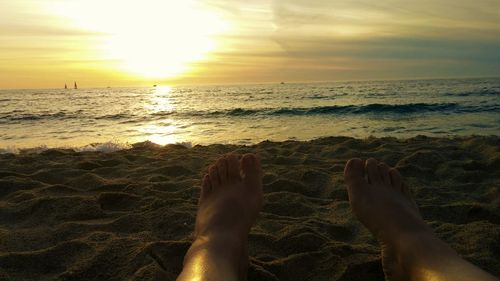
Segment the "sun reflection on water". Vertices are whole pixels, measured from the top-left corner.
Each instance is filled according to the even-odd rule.
[[[146,139],[157,144],[163,145],[171,143],[176,143],[182,141],[177,133],[178,129],[176,122],[171,118],[161,118],[161,116],[168,117],[169,114],[175,111],[175,105],[172,99],[172,87],[168,86],[157,86],[150,94],[150,98],[144,106],[144,108],[149,115],[158,115],[159,119],[152,123],[146,124],[138,129],[139,132],[144,135]]]
[[[175,108],[172,99],[171,95],[172,87],[168,86],[159,86],[154,88],[154,89],[150,96],[149,103],[145,104],[145,108],[150,114],[167,113],[173,112]]]
[[[175,125],[165,126],[153,125],[141,128],[141,131],[147,135],[147,139],[152,142],[157,144],[162,145],[181,142],[180,138],[175,133],[177,129]]]

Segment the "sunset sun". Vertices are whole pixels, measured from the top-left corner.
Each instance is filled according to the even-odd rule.
[[[147,78],[169,78],[189,71],[191,64],[206,59],[211,51],[215,49],[218,43],[214,37],[227,29],[227,24],[218,14],[204,9],[197,1],[162,1],[158,0],[134,1],[91,1],[68,1],[60,2],[51,8],[63,17],[69,18],[70,23],[85,31],[98,33],[100,41],[97,45],[100,60],[111,61],[112,65],[124,71]]]

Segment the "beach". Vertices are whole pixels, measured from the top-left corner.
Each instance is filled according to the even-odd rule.
[[[0,69],[0,281],[85,281],[202,280],[239,279],[245,281],[361,281],[434,279],[439,278],[478,280],[485,271],[500,278],[500,1],[387,1],[221,1],[209,0],[175,1],[3,0],[0,15]]]
[[[132,148],[107,153],[95,151],[76,151],[69,149],[50,149],[42,151],[21,151],[17,154],[0,154],[0,280],[174,280],[181,270],[183,257],[191,243],[201,179],[208,166],[224,153],[256,153],[261,159],[265,174],[263,179],[265,204],[249,237],[250,266],[247,280],[383,280],[378,244],[369,232],[351,214],[342,174],[345,162],[352,157],[376,158],[398,168],[412,192],[423,216],[439,237],[448,243],[464,258],[496,276],[500,276],[500,138],[496,136],[479,136],[444,138],[418,136],[408,139],[331,137],[307,141],[261,142],[252,146],[212,144],[207,146],[159,145],[147,142],[133,144]]]

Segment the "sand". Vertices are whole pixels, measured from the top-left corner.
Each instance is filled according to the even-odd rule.
[[[265,171],[265,206],[249,237],[251,261],[248,280],[383,280],[378,244],[365,228],[351,216],[342,176],[344,164],[351,157],[374,157],[399,168],[413,192],[423,215],[440,237],[452,245],[463,257],[495,275],[500,277],[500,138],[492,136],[451,139],[420,137],[404,140],[389,138],[361,140],[341,137],[324,138],[306,142],[265,142],[252,146],[216,145],[187,148],[177,145],[159,146],[148,143],[137,144],[131,149],[109,153],[95,152],[75,152],[71,150],[47,150],[43,153],[0,154],[0,280],[174,280],[181,269],[183,256],[190,245],[201,177],[206,167],[224,152],[254,152],[260,155]]]

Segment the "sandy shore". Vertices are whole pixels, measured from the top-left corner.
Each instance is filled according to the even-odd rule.
[[[134,148],[110,153],[49,150],[39,154],[28,153],[0,155],[0,280],[174,280],[181,268],[183,257],[190,243],[201,176],[206,167],[221,154],[235,151],[239,153],[254,152],[260,155],[265,171],[265,206],[250,236],[251,265],[248,280],[383,280],[377,243],[367,231],[350,214],[342,174],[344,163],[351,157],[375,157],[399,168],[414,193],[424,218],[432,225],[438,235],[453,246],[462,256],[495,275],[500,277],[500,137],[475,137],[448,139],[419,137],[406,140],[388,138],[360,140],[349,138],[333,137],[306,142],[265,142],[252,146],[213,145],[188,148],[172,145],[162,147],[149,144],[137,144]]]

